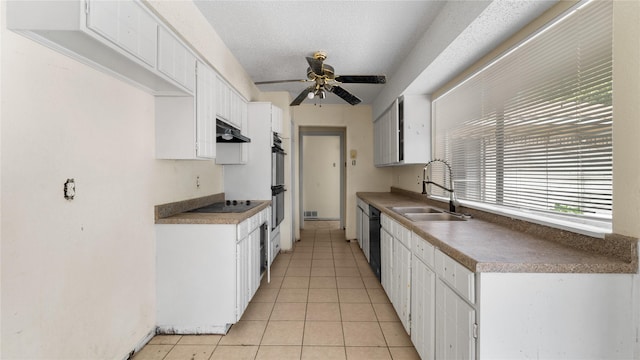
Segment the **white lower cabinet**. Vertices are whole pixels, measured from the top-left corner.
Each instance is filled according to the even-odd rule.
[[[407,333],[410,333],[410,309],[411,287],[411,251],[400,241],[394,238],[393,245],[393,261],[394,267],[392,275],[392,297],[391,301]]]
[[[157,324],[159,333],[172,334],[225,334],[230,326],[239,320],[259,286],[261,277],[260,266],[260,251],[261,225],[266,222],[270,230],[269,207],[238,224],[156,224],[156,272]],[[266,244],[270,240],[266,230]]]
[[[435,341],[436,359],[475,359],[476,340],[475,335],[476,322],[475,321],[475,310],[463,299],[458,295],[439,277],[436,281],[436,289],[435,293],[436,297],[435,305],[436,311]]]
[[[422,359],[433,359],[435,352],[435,288],[436,276],[434,271],[416,251],[414,245],[414,253],[412,257],[411,274],[411,339],[418,353]],[[422,243],[417,245],[423,247],[427,243],[414,234],[413,243]],[[428,245],[430,248],[432,258],[433,256],[433,246]]]
[[[381,284],[383,288],[387,294],[389,298],[391,298],[392,288],[391,289],[393,274],[393,238],[384,227],[381,230]]]

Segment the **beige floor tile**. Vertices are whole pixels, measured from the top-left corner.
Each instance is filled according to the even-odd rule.
[[[308,259],[300,259],[298,260],[291,260],[288,267],[290,268],[293,267],[310,267],[311,265],[312,260]]]
[[[332,276],[311,276],[309,284],[309,288],[319,288],[317,289],[326,288],[337,288],[336,277]]]
[[[313,260],[333,260],[333,253],[330,251],[326,251],[328,252],[314,252],[313,256]]]
[[[292,302],[305,303],[307,302],[309,289],[281,289],[277,298],[276,302]]]
[[[320,238],[316,237],[316,241],[314,245],[314,249],[331,248],[331,242],[326,240],[325,238]]]
[[[330,276],[335,277],[336,275],[335,269],[332,267],[312,267],[311,270],[311,275],[312,277],[317,276]]]
[[[390,301],[385,292],[384,289],[380,288],[371,288],[367,289],[367,293],[368,293],[372,303],[390,303]]]
[[[389,347],[390,352],[393,360],[420,360],[420,357],[416,350],[413,346],[409,346],[405,347]]]
[[[247,308],[242,316],[241,320],[269,320],[274,304],[273,302],[257,302],[253,301],[249,303]]]
[[[412,344],[410,337],[405,330],[401,322],[382,322],[379,323],[388,346],[411,346]]]
[[[270,271],[271,272],[271,276],[276,276],[281,277],[285,276],[287,269],[287,267],[280,267],[276,268],[272,267]]]
[[[376,316],[379,322],[396,321],[400,321],[400,320],[391,303],[373,303],[372,305],[376,314]]]
[[[285,275],[287,277],[308,276],[310,275],[311,269],[310,267],[290,267],[286,270]]]
[[[283,281],[281,288],[282,289],[289,289],[293,288],[298,289],[305,289],[309,288],[309,276],[286,276]]]
[[[227,334],[221,338],[219,345],[259,345],[265,330],[268,321],[240,321],[233,325]]]
[[[341,267],[356,268],[356,261],[352,259],[342,259],[338,262],[340,263],[336,262],[337,265],[338,263]]]
[[[332,302],[328,303],[308,303],[307,308],[306,321],[341,321],[340,305],[336,302]]]
[[[359,276],[337,276],[336,279],[337,283],[337,287],[340,289],[360,289],[364,288],[364,284],[361,277]]]
[[[376,322],[343,322],[344,337],[346,346],[386,346],[385,339],[381,330],[380,325]]]
[[[312,254],[313,252],[313,244],[311,243],[304,243],[304,245],[300,246],[296,245],[295,248],[294,252],[294,256],[297,254]]]
[[[167,355],[163,360],[182,360],[186,359],[193,360],[208,360],[210,357],[216,346],[214,345],[176,345]]]
[[[270,282],[269,283],[266,275],[262,278],[261,283],[259,288],[264,289],[279,289],[281,286],[282,282],[284,278],[283,276],[273,276],[273,274],[270,278]]]
[[[134,355],[133,360],[162,360],[170,351],[175,345],[148,344],[142,348],[139,352]]]
[[[299,303],[279,302],[281,303],[276,303],[271,314],[270,320],[299,320],[304,321],[306,316],[306,312],[307,304],[303,302]]]
[[[392,359],[388,349],[385,347],[346,347],[347,360],[390,360]]]
[[[305,321],[275,321],[271,320],[268,324],[261,342],[261,345],[302,345],[304,327]]]
[[[363,277],[362,279],[365,286],[365,288],[370,289],[382,288],[381,285],[380,281],[375,276],[373,277]]]
[[[313,258],[313,253],[312,251],[308,251],[306,252],[295,252],[293,256],[292,255],[292,260],[308,260]]]
[[[299,360],[301,355],[301,346],[260,346],[258,353],[255,360]]]
[[[358,267],[360,273],[363,278],[369,277],[373,277],[375,278],[376,276],[372,269],[369,267]]]
[[[159,345],[173,345],[177,344],[180,339],[181,339],[182,335],[156,335],[150,340],[148,344]]]
[[[337,289],[309,289],[308,300],[309,303],[320,303],[333,302],[337,303],[339,301]]]
[[[333,260],[313,260],[312,267],[316,267],[320,268],[325,267],[334,267],[334,263]]]
[[[255,359],[259,346],[217,346],[212,355],[210,360],[251,360]]]
[[[185,335],[179,340],[178,345],[217,345],[223,335]]]
[[[302,360],[346,360],[346,352],[344,347],[340,346],[333,347],[331,346],[302,346]]]
[[[280,290],[278,289],[267,289],[259,288],[251,301],[254,302],[275,302],[276,299]]]
[[[305,323],[304,336],[304,346],[313,345],[336,346],[344,346],[344,340],[342,328],[342,323],[339,321],[332,322],[328,321],[308,321]]]
[[[377,321],[377,317],[371,304],[355,303],[341,303],[340,306],[342,321]]]
[[[358,267],[342,267],[342,264],[337,264],[340,266],[335,268],[335,272],[336,276],[361,276],[357,268]]]
[[[371,303],[368,293],[365,289],[338,289],[339,301],[342,303]]]

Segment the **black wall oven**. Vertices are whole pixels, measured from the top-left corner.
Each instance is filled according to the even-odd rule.
[[[282,221],[284,217],[284,193],[286,190],[284,186],[285,183],[284,178],[284,165],[285,161],[284,158],[286,154],[281,146],[282,141],[281,140],[277,133],[273,133],[272,160],[272,185],[271,189],[272,191],[272,229],[276,229]]]

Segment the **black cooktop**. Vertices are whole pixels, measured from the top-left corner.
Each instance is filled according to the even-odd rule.
[[[224,202],[214,203],[210,205],[188,211],[188,212],[203,213],[241,213],[249,210],[261,204],[257,202],[249,200],[244,201],[232,200],[227,200]]]

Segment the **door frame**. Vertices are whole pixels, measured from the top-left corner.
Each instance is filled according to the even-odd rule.
[[[299,167],[298,171],[299,175],[299,216],[301,225],[304,225],[304,216],[303,199],[304,195],[303,162],[304,158],[303,145],[305,136],[338,136],[340,144],[340,205],[340,228],[345,229],[346,186],[346,127],[328,127],[306,126],[299,127]]]

